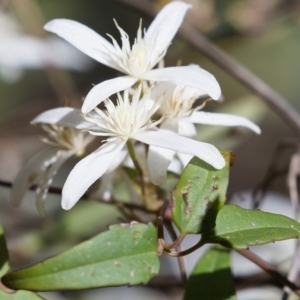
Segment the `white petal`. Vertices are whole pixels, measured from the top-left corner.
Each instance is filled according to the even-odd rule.
[[[176,84],[169,82],[160,82],[156,84],[155,85],[151,91],[150,98],[154,101],[159,97],[163,97],[162,102],[163,102],[172,95],[172,94],[177,86]]]
[[[155,69],[149,71],[143,75],[143,79],[154,81],[171,81],[181,85],[194,88],[198,90],[200,94],[205,94],[209,95],[212,99],[217,100],[221,97],[221,90],[219,85],[214,76],[208,72],[197,66],[193,65],[191,66],[187,66],[171,67],[160,69]]]
[[[192,138],[193,136],[194,138],[197,134],[196,128],[195,127],[193,123],[188,120],[182,119],[181,118],[178,122],[178,131],[179,135],[180,135]]]
[[[216,125],[227,126],[241,126],[246,127],[250,129],[258,134],[262,133],[261,132],[260,128],[255,124],[247,119],[243,117],[228,114],[203,112],[197,111],[199,112],[194,112],[191,116],[186,119],[190,122],[200,124]]]
[[[114,160],[110,166],[106,173],[110,173],[114,171],[115,171],[115,169],[119,167],[120,163],[121,165],[122,163],[125,159],[128,154],[127,148],[125,146],[119,153],[117,157]]]
[[[74,108],[68,107],[61,107],[63,108],[58,108],[47,110],[40,114],[31,121],[31,124],[43,123],[46,124],[54,124],[65,127],[70,127],[78,129],[83,129],[96,130],[100,128],[94,124],[85,120],[82,116],[80,110]],[[99,120],[100,116],[97,115]]]
[[[60,168],[72,154],[68,151],[59,150],[56,155],[56,159],[52,164],[48,166],[44,172],[42,174],[42,178],[39,180],[37,192],[35,205],[36,205],[37,210],[42,217],[46,217],[44,203],[46,199],[48,190],[53,180],[53,178],[57,172]]]
[[[119,77],[104,81],[92,88],[92,89],[88,94],[85,99],[82,107],[82,111],[83,113],[87,113],[94,109],[94,108],[104,100],[114,94],[118,92],[126,89],[130,87],[135,83],[137,82],[137,79],[129,76],[122,76],[124,77]]]
[[[188,9],[191,8],[191,5],[180,1],[174,1],[169,4],[164,6],[163,8],[157,15],[147,30],[145,38],[154,44],[153,53],[153,57],[157,58],[169,45],[180,26]]]
[[[217,148],[212,145],[187,138],[168,131],[160,130],[156,131],[147,131],[135,134],[133,138],[144,143],[176,151],[177,152],[188,154],[196,156],[206,162],[212,166],[217,169],[222,169],[225,165],[225,161],[220,153]]]
[[[62,19],[56,19],[47,23],[44,27],[45,30],[49,31],[58,35],[66,40],[81,51],[91,57],[103,64],[123,72],[123,69],[117,65],[111,57],[110,53],[118,57],[118,55],[113,45],[96,32],[84,25],[78,22],[72,20]]]
[[[57,154],[58,148],[47,148],[37,154],[28,161],[24,165],[18,174],[13,183],[10,198],[12,204],[16,206],[20,204],[25,193],[27,189],[34,185],[34,184],[38,183],[50,162],[56,160],[56,156]]]
[[[181,97],[185,99],[189,99],[191,98],[205,96],[206,94],[206,93],[200,90],[194,88],[188,87],[181,85],[176,85],[176,87],[174,91],[175,96],[178,92],[182,94],[182,96]],[[187,67],[192,67],[199,68],[199,66],[195,65],[190,65]]]
[[[170,118],[172,119],[167,119],[162,122],[160,126],[160,129],[167,130],[171,131],[175,133],[178,133],[178,120],[176,119]]]
[[[62,207],[67,210],[72,208],[76,203],[83,195],[90,186],[107,171],[113,161],[124,146],[126,142],[120,140],[116,142],[109,142],[105,144],[89,155],[83,159],[78,163],[76,165],[70,173],[63,188],[62,193]]]
[[[107,201],[111,198],[111,194],[113,183],[114,178],[116,174],[113,172],[107,172],[103,174],[101,178],[99,188],[93,193],[89,194],[89,196],[98,200],[99,199],[101,199]]]
[[[165,183],[167,178],[167,170],[175,153],[174,151],[167,149],[154,146],[150,146],[149,148],[147,160],[148,170],[150,179],[153,184],[157,185],[161,185]]]
[[[169,171],[173,173],[178,174],[178,175],[181,174],[181,173],[183,169],[181,162],[177,158],[173,158],[173,161],[172,159],[170,166],[169,164],[168,171]],[[177,154],[178,156],[178,153]]]
[[[177,155],[182,164],[183,168],[187,167],[186,166],[190,161],[193,157],[192,155],[180,153],[177,153]]]

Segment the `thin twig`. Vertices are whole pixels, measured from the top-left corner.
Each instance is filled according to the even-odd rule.
[[[160,211],[157,220],[157,224],[158,242],[158,246],[157,251],[158,255],[162,255],[161,254],[164,250],[163,243],[164,245],[164,232],[163,228],[164,216],[167,208],[169,204],[166,200]]]
[[[185,257],[179,257],[177,258],[180,271],[181,279],[184,285],[188,280],[187,273]],[[166,221],[165,224],[165,226],[170,236],[173,241],[177,240],[177,236],[171,221]],[[181,246],[179,243],[175,248],[175,249],[177,252],[181,252],[182,250]]]
[[[289,166],[289,170],[287,178],[287,184],[289,191],[291,203],[294,209],[295,216],[294,218],[298,223],[300,219],[300,209],[299,200],[298,185],[297,180],[300,174],[300,155],[299,142],[298,144],[298,148],[296,153],[292,155]],[[291,282],[295,282],[298,276],[300,263],[300,244],[297,240],[297,244],[290,269],[287,277]],[[284,300],[288,298],[291,291],[286,285],[283,290],[284,290],[282,299]]]
[[[300,173],[300,148],[299,150],[300,145],[298,143],[298,150],[296,153],[292,155],[289,166],[289,170],[287,179],[287,183],[289,191],[291,203],[294,209],[295,217],[295,219],[298,223],[300,220],[300,212],[299,197],[297,179],[299,177]]]
[[[166,201],[162,207],[159,213],[157,221],[158,235],[158,249],[157,251],[159,255],[165,250],[165,246],[166,244],[164,240],[164,233],[163,229],[164,221],[164,216],[169,204],[170,203]],[[184,257],[178,257],[178,263],[179,265],[182,282],[185,284],[187,281],[186,263]],[[168,230],[170,236],[173,241],[177,241],[178,240],[177,235],[174,229],[170,220],[165,222],[166,229]],[[181,247],[179,242],[175,246],[175,250],[180,253],[182,252],[182,251]]]
[[[297,110],[290,106],[289,102],[253,73],[246,68],[208,40],[204,35],[190,25],[184,23],[178,33],[189,43],[214,63],[225,71],[264,100],[290,127],[294,129],[296,133],[300,134],[300,116],[297,111]],[[152,2],[148,0],[117,0],[120,2],[129,5],[151,17],[155,17],[157,10]]]
[[[113,205],[120,207],[125,207],[128,209],[134,209],[142,211],[149,213],[153,213],[153,211],[149,211],[147,208],[137,204],[132,203],[128,203],[123,201],[116,200],[112,198],[111,198],[108,200],[97,199],[97,201],[104,204]],[[62,190],[61,188],[51,187],[50,187],[48,191],[48,193],[52,194],[61,195]],[[10,182],[0,180],[0,186],[10,188],[12,187],[12,183]],[[37,187],[37,186],[34,185],[30,187],[29,190],[35,191]],[[88,198],[90,199],[87,194],[84,194],[82,198]]]
[[[287,278],[292,282],[296,282],[297,278],[298,278],[300,262],[300,243],[298,240],[296,249],[292,262],[290,270],[289,270]],[[282,298],[282,300],[287,300],[291,292],[290,287],[289,289],[286,285],[283,289],[284,290]]]
[[[282,140],[276,147],[271,159],[266,175],[263,181],[255,188],[254,189],[252,194],[253,202],[253,208],[257,208],[265,194],[267,189],[273,180],[274,179],[280,176],[287,174],[289,170],[290,169],[285,167],[281,170],[279,170],[279,166],[282,160],[282,157],[285,150],[292,148],[297,148],[299,145],[299,141],[294,139],[288,139]]]
[[[158,255],[159,255],[163,252],[170,256],[179,258],[191,253],[199,248],[203,245],[201,238],[200,239],[198,243],[190,248],[182,251],[178,247],[185,236],[186,235],[179,236],[179,238],[178,239],[175,233],[176,238],[176,242],[174,246],[176,251],[177,252],[172,252],[170,249],[165,247],[166,244],[164,238],[164,233],[163,229],[164,221],[164,216],[169,204],[169,202],[165,202],[160,211],[157,219],[158,237],[158,246],[157,251]],[[180,240],[179,244],[177,241]]]
[[[165,249],[165,253],[170,256],[173,257],[180,257],[185,256],[195,251],[200,248],[204,245],[203,241],[200,239],[198,243],[197,243],[193,246],[185,250],[178,252],[179,251],[173,252],[169,251],[171,250]]]
[[[300,296],[300,288],[290,281],[276,270],[276,268],[275,268],[258,256],[252,252],[248,250],[234,250],[238,253],[254,263],[261,268],[271,276],[279,282],[284,285],[289,287],[292,290],[299,296]]]

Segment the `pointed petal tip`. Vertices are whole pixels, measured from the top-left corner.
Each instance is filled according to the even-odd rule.
[[[44,25],[43,29],[47,31],[52,32],[53,29],[60,20],[61,19],[56,19],[52,20],[48,22]]]
[[[261,130],[260,127],[253,123],[252,129],[256,134],[260,135],[261,134]]]
[[[81,109],[81,112],[84,114],[86,114],[92,111],[92,108],[87,105],[87,103],[83,103],[83,105]]]
[[[223,159],[217,160],[212,164],[211,164],[214,168],[219,170],[224,168],[226,164],[226,163],[223,157],[221,158]]]
[[[75,204],[76,203],[72,203],[72,200],[64,198],[63,197],[61,204],[62,208],[65,210],[70,210]]]

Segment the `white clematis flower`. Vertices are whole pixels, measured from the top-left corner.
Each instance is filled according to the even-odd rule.
[[[43,138],[42,140],[53,147],[45,149],[37,154],[26,163],[21,170],[14,181],[11,192],[11,203],[16,206],[20,205],[21,202],[27,189],[34,185],[37,185],[36,194],[36,208],[41,216],[45,217],[44,203],[49,187],[52,182],[54,176],[58,170],[64,163],[69,158],[74,155],[77,156],[81,156],[84,154],[86,146],[95,138],[86,132],[72,128],[63,127],[55,125],[47,125],[43,124],[42,127],[48,134],[49,138]],[[69,111],[74,109],[68,108],[64,108]]]
[[[105,144],[79,162],[70,173],[67,179],[62,192],[62,207],[65,209],[71,209],[89,187],[106,172],[117,158],[129,139],[133,139],[149,145],[156,146],[178,152],[192,155],[200,158],[217,169],[224,168],[225,162],[219,151],[212,145],[183,137],[171,132],[162,130],[158,131],[155,126],[162,120],[150,122],[151,117],[169,94],[167,93],[149,102],[150,94],[149,90],[144,92],[144,96],[140,100],[141,88],[141,84],[130,100],[128,89],[124,92],[124,96],[118,95],[117,105],[114,105],[111,100],[107,99],[104,102],[106,110],[102,111],[96,108],[94,113],[84,116],[85,120],[90,122],[89,128],[95,126],[99,127],[88,131],[92,134],[100,136],[107,137]],[[71,113],[63,108],[47,111],[37,118],[47,124],[48,115],[53,123],[54,117],[56,114],[56,124],[60,125],[75,119],[73,115],[79,113],[74,110]],[[82,121],[73,124],[74,127],[82,126]],[[152,164],[159,163],[153,159]]]
[[[223,126],[241,126],[246,127],[258,134],[261,132],[259,127],[254,123],[243,117],[228,114],[203,112],[197,111],[202,108],[205,104],[198,107],[193,107],[195,100],[206,93],[201,93],[197,90],[181,86],[177,86],[174,90],[172,95],[162,104],[158,112],[166,118],[163,121],[160,125],[160,130],[169,130],[177,133],[183,136],[194,138],[197,132],[194,124],[220,125]],[[150,146],[148,154],[148,167],[150,179],[154,184],[158,185],[165,184],[167,177],[167,169],[175,153],[175,151],[164,149],[154,146]],[[192,156],[177,153],[184,166],[188,163]],[[170,84],[165,83],[161,84],[161,88],[165,88]],[[151,164],[153,160],[157,161],[157,164]]]
[[[112,79],[103,82],[95,86],[89,93],[85,99],[82,109],[82,113],[88,113],[106,98],[113,94],[126,89],[132,86],[139,81],[144,80],[155,81],[170,81],[195,88],[206,93],[215,100],[219,99],[221,93],[219,85],[214,76],[199,67],[184,66],[176,67],[171,67],[152,70],[164,56],[170,43],[180,26],[187,11],[191,6],[181,1],[173,1],[162,9],[156,17],[148,29],[142,34],[141,23],[134,44],[130,47],[129,36],[116,24],[121,36],[122,44],[121,48],[112,36],[112,44],[92,30],[86,26],[72,20],[60,19],[53,20],[46,24],[44,28],[49,31],[55,33],[66,40],[86,54],[103,64],[128,75]]]
[[[56,38],[40,38],[23,33],[21,29],[11,15],[0,10],[0,78],[7,82],[12,83],[19,79],[25,70],[30,69],[41,69],[48,66],[52,66],[80,71],[86,70],[91,62],[90,60],[65,42]]]

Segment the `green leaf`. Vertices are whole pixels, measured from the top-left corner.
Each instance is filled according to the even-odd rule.
[[[236,300],[234,285],[231,274],[230,265],[230,254],[229,250],[219,247],[215,247],[207,251],[197,264],[190,277],[187,286],[184,297],[184,300],[204,299],[215,300]]]
[[[3,283],[7,286],[13,289],[21,289],[39,291],[65,289],[79,289],[112,286],[117,286],[127,284],[134,285],[148,282],[159,270],[159,262],[156,251],[157,243],[156,228],[151,224],[148,225],[135,223],[110,226],[109,230],[73,248],[26,269],[7,274],[3,279]]]
[[[8,253],[7,249],[6,244],[4,233],[2,226],[0,224],[0,277],[1,277],[8,272],[9,268],[8,259],[9,261]]]
[[[0,299],[3,300],[38,300],[45,299],[34,293],[26,291],[19,291],[11,293],[6,293],[2,291],[0,291]]]
[[[218,243],[230,248],[239,249],[246,249],[250,246],[256,245],[260,245],[277,241],[300,237],[300,224],[292,219],[282,215],[265,212],[258,210],[254,210],[244,209],[235,205],[224,205],[217,215],[216,226],[213,230],[202,235],[202,239],[203,243]]]
[[[228,183],[230,159],[233,158],[232,152],[221,152],[227,164],[222,170],[217,170],[203,161],[196,157],[191,160],[184,170],[174,191],[172,201],[173,201],[172,210],[173,219],[180,232],[184,234],[191,233],[202,233],[212,229],[215,225],[216,216],[219,210],[223,205],[226,199],[226,194]]]

